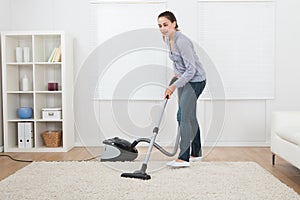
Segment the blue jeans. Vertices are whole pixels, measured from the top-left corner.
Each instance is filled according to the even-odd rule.
[[[196,112],[197,104],[197,100],[200,95],[204,89],[206,84],[205,80],[201,82],[191,82],[187,83],[184,87],[178,89],[178,102],[179,106],[177,114],[177,119],[179,127],[180,135],[181,138],[180,143],[180,150],[178,158],[185,161],[189,161],[189,156],[197,157],[202,156],[201,144],[200,133],[200,128],[197,119]],[[191,148],[191,153],[190,151]]]

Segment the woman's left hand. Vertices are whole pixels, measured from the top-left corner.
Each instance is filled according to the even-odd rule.
[[[170,85],[172,86],[168,86],[165,91],[164,96],[164,98],[168,98],[169,99],[175,90],[176,89],[175,85]]]

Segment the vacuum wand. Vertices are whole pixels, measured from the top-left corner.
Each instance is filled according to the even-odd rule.
[[[157,136],[159,131],[159,127],[161,123],[163,116],[164,111],[166,107],[168,101],[168,97],[167,96],[164,100],[162,111],[157,125],[153,130],[153,136],[150,142],[147,152],[146,156],[140,170],[138,170],[132,173],[123,173],[122,172],[121,177],[132,178],[137,178],[145,180],[151,179],[151,176],[146,173],[147,165],[150,158],[151,153]],[[169,84],[170,85],[172,85],[177,79],[177,77],[173,77]]]
[[[162,120],[164,111],[166,107],[167,103],[169,99],[168,95],[164,100],[162,111],[157,125],[153,130],[153,134],[154,134],[150,142],[148,150],[145,158],[143,166],[145,163],[146,167],[148,162],[149,161],[151,152],[153,148],[155,140],[158,134],[160,125]],[[169,86],[173,84],[177,79],[177,77],[173,77],[169,84]]]

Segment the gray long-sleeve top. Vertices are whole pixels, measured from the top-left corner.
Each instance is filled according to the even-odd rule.
[[[172,53],[170,50],[169,55],[170,59],[173,61],[173,65],[175,74],[179,76],[178,80],[173,84],[178,88],[183,87],[186,83],[191,82],[200,82],[206,80],[206,75],[202,65],[199,60],[198,56],[196,54],[192,41],[187,37],[185,35],[178,31],[177,30],[174,36],[174,48]],[[169,39],[166,39],[166,42],[169,49],[170,49],[170,44]]]

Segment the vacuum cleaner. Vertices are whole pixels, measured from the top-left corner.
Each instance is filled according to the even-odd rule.
[[[139,138],[131,143],[129,141],[116,137],[109,139],[103,141],[104,146],[103,147],[101,160],[102,162],[109,161],[132,161],[137,158],[138,154],[136,147],[137,144],[141,142],[145,142],[149,143],[149,145],[146,156],[140,170],[138,170],[132,173],[122,173],[120,177],[132,178],[136,178],[146,180],[151,179],[151,176],[146,173],[147,166],[153,147],[157,148],[161,152],[166,155],[171,157],[175,155],[177,151],[180,137],[179,132],[178,132],[173,152],[169,152],[162,148],[159,144],[155,143],[155,140],[157,136],[159,131],[159,127],[161,123],[166,106],[168,101],[168,96],[164,100],[162,109],[160,117],[156,127],[154,127],[153,131],[153,135],[151,139],[147,138]],[[175,76],[170,82],[169,85],[172,85],[177,79]]]
[[[138,152],[133,143],[132,144],[128,141],[120,138],[119,137],[115,137],[113,138],[104,140],[103,142],[104,146],[102,150],[102,154],[101,159],[102,162],[108,161],[112,162],[117,161],[132,161],[137,158],[138,154]]]

